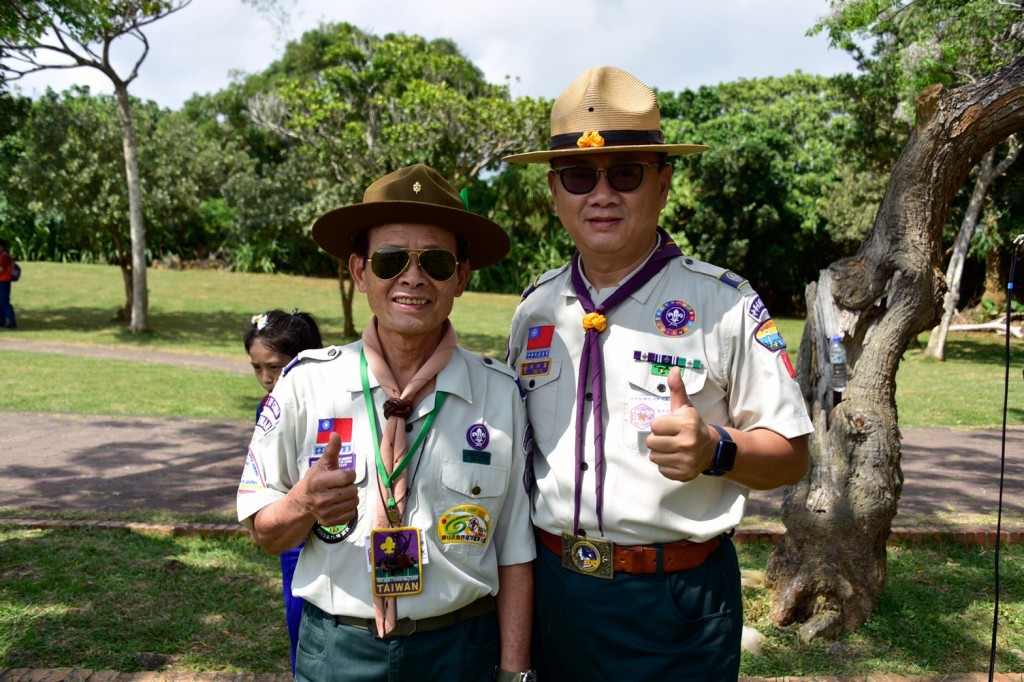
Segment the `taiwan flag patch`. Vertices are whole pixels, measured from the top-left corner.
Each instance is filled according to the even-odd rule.
[[[329,443],[331,433],[335,432],[339,434],[342,443],[351,442],[352,422],[352,418],[323,418],[318,421],[317,435],[316,440],[317,443]]]
[[[554,325],[543,325],[530,328],[528,333],[527,350],[545,349],[550,347],[553,339]]]

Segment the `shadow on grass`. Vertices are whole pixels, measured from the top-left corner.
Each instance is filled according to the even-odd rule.
[[[4,607],[0,612],[0,668],[78,668],[132,672],[166,669],[268,673],[289,672],[288,641],[280,595],[280,575],[277,559],[258,550],[248,538],[172,538],[124,530],[87,529],[69,533],[63,530],[29,531],[0,530],[0,593]]]

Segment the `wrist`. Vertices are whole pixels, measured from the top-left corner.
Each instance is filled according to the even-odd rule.
[[[536,682],[536,671],[532,669],[519,672],[512,672],[496,666],[494,678],[495,682]]]
[[[725,429],[716,425],[708,425],[718,433],[720,439],[718,443],[709,468],[701,473],[704,475],[709,476],[722,476],[732,470],[735,463],[737,451],[737,446]]]

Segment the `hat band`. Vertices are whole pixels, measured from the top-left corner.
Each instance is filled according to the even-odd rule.
[[[605,142],[605,146],[623,146],[641,144],[664,144],[664,134],[659,130],[640,131],[636,130],[603,130],[599,132]],[[549,150],[556,150],[577,148],[577,142],[586,132],[574,132],[551,137]]]

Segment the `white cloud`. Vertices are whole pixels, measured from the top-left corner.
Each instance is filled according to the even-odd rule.
[[[824,36],[806,37],[805,32],[829,9],[827,0],[518,0],[500,3],[482,0],[277,0],[290,16],[287,27],[275,26],[263,15],[238,0],[195,0],[190,6],[152,25],[146,32],[152,48],[130,90],[133,95],[176,109],[194,93],[212,93],[228,85],[233,70],[255,74],[282,55],[286,43],[323,21],[346,21],[377,35],[393,32],[452,39],[492,83],[503,83],[509,76],[513,94],[554,98],[572,79],[592,66],[606,64],[624,68],[657,89],[673,91],[747,78],[787,75],[797,70],[828,75],[853,70],[853,61],[843,53],[828,49]],[[22,92],[36,96],[48,85],[59,91],[75,83],[89,85],[94,91],[110,92],[109,82],[95,70],[82,68],[40,73],[19,81]]]

